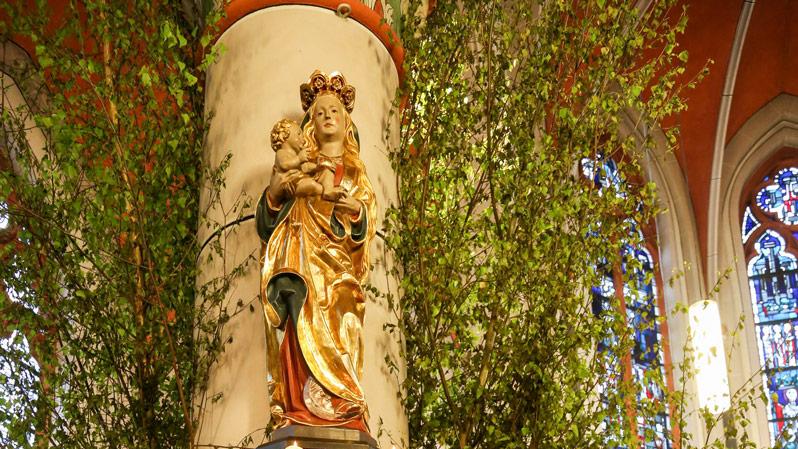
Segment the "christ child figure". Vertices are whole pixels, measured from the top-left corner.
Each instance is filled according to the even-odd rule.
[[[319,181],[314,180],[314,175],[323,168],[311,160],[307,143],[298,123],[288,119],[282,119],[275,124],[271,133],[271,145],[275,153],[275,160],[271,185],[273,196],[304,197],[321,195],[325,200],[336,201],[345,195],[344,189],[334,187],[332,176],[319,176]]]

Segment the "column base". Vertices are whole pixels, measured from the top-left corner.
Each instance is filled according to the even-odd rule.
[[[258,449],[284,449],[291,445],[295,444],[305,449],[379,449],[377,441],[367,433],[357,430],[328,427],[316,427],[297,425],[290,425],[272,432],[269,442],[258,447]]]

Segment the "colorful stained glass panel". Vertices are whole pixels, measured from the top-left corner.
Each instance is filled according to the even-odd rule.
[[[742,236],[743,244],[745,244],[753,233],[761,224],[753,215],[750,207],[746,207],[743,219]]]
[[[766,213],[775,215],[778,220],[789,225],[798,225],[798,168],[792,167],[781,169],[773,180],[772,184],[766,186],[756,194],[756,205]]]
[[[601,158],[594,160],[585,158],[581,161],[583,177],[592,180],[599,189],[600,194],[607,189],[612,187],[616,189],[623,184],[623,180],[618,170],[617,165],[614,160]]]
[[[618,443],[623,438],[623,428],[624,414],[620,406],[612,401],[618,399],[612,397],[614,391],[617,391],[619,384],[623,377],[624,367],[622,361],[613,350],[618,341],[617,336],[610,331],[601,338],[597,346],[599,359],[602,367],[602,379],[596,388],[600,399],[608,413],[601,425],[607,430],[605,436],[605,447],[615,449],[628,449]],[[605,320],[613,320],[615,291],[613,277],[609,274],[605,274],[601,279],[600,284],[592,288],[592,310],[595,316]]]
[[[772,324],[762,324],[757,327],[761,363],[766,369],[793,368],[798,367],[796,356],[798,353],[798,347],[796,347],[796,325],[798,325],[798,321],[789,321],[785,322],[776,322]]]
[[[788,435],[786,428],[798,418],[798,344],[796,328],[798,324],[798,280],[796,276],[798,269],[795,256],[787,252],[784,237],[773,230],[767,230],[756,241],[754,247],[756,254],[748,263],[748,272],[760,359],[764,372],[764,382],[768,389],[768,418],[771,428],[771,437],[774,442]]]
[[[634,344],[630,358],[632,379],[638,386],[636,404],[640,412],[635,418],[637,425],[637,433],[645,449],[672,448],[669,438],[669,416],[663,388],[665,384],[664,355],[662,351],[662,339],[658,319],[659,315],[654,272],[654,258],[645,248],[630,244],[625,247],[621,270],[627,280],[623,288],[623,296],[626,307],[626,322],[634,331]],[[601,195],[611,188],[618,195],[623,196],[624,181],[614,160],[601,158],[594,160],[585,158],[581,162],[582,174],[593,182]],[[603,357],[607,378],[599,388],[602,401],[609,407],[606,391],[615,388],[622,375],[616,369],[622,366],[617,355],[611,352],[617,337],[609,334],[599,342],[598,348]],[[615,292],[613,277],[608,274],[603,277],[601,283],[592,289],[594,315],[601,316],[611,309]],[[645,239],[636,230],[639,242]],[[608,447],[619,447],[608,440]],[[636,223],[632,222],[632,228],[637,229]]]
[[[798,368],[774,372],[770,371],[766,376],[769,394],[768,400],[769,404],[769,422],[773,442],[780,440],[787,444],[782,447],[794,449],[798,448],[795,439],[795,432],[798,415]]]
[[[612,300],[615,295],[615,290],[612,277],[609,275],[603,275],[600,285],[592,287],[592,309],[594,316],[601,317],[608,317],[607,312],[611,312],[612,305]],[[608,361],[605,367],[608,371],[612,370],[610,365],[616,363],[612,360],[616,357],[611,354],[611,349],[615,340],[615,336],[611,335],[606,335],[599,343],[598,347],[599,351],[603,352]]]
[[[656,413],[641,414],[638,418],[638,433],[646,449],[663,448],[670,448],[671,444],[667,437],[669,420],[663,388],[665,376],[662,347],[662,336],[658,322],[659,312],[654,279],[654,268],[653,257],[646,249],[627,245],[625,253],[628,260],[624,265],[624,272],[631,267],[628,284],[624,286],[624,295],[626,299],[628,322],[634,330],[634,346],[632,354],[632,373],[639,389],[637,401],[639,407],[655,407]],[[648,415],[648,420],[642,417]]]
[[[758,255],[749,261],[748,272],[753,303],[755,322],[763,323],[775,320],[786,320],[798,318],[798,283],[796,259],[792,254],[785,252],[785,241],[778,233],[768,230],[755,242],[755,250]]]

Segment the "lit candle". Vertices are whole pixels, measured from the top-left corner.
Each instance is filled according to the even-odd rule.
[[[299,446],[297,441],[293,441],[291,445],[288,446],[284,449],[304,449],[300,446]]]

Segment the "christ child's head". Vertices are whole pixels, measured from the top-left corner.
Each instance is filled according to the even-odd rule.
[[[274,151],[282,149],[285,145],[296,152],[300,151],[306,147],[306,140],[298,123],[289,119],[282,119],[274,125],[271,134],[271,145]]]

